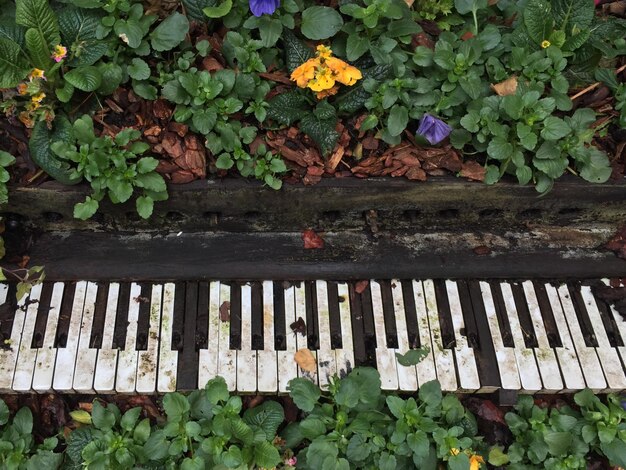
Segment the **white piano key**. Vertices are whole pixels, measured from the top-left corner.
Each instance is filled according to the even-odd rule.
[[[26,311],[23,329],[19,348],[17,354],[13,383],[12,387],[14,391],[27,391],[31,390],[37,352],[37,348],[32,348],[32,343],[37,314],[43,285],[39,284],[32,288],[29,297],[29,303]]]
[[[94,389],[100,393],[112,393],[115,389],[115,380],[117,368],[118,349],[113,349],[113,343],[115,323],[119,293],[119,282],[109,284],[101,347],[98,351],[94,381]]]
[[[98,287],[94,282],[88,282],[79,338],[76,364],[73,382],[73,390],[80,393],[92,393],[93,391],[95,369],[98,349],[90,348],[91,335]]]
[[[284,290],[285,320],[285,324],[286,338],[285,336],[286,349],[277,351],[278,369],[278,378],[279,392],[284,393],[288,392],[287,387],[290,380],[297,378],[298,374],[297,365],[294,359],[294,355],[297,349],[297,337],[300,334],[292,331],[289,326],[297,320],[295,306],[295,288],[292,286]],[[303,335],[301,338],[305,338]]]
[[[328,301],[327,285],[325,281],[316,281],[317,303],[318,333],[319,349],[317,353],[318,369],[318,379],[320,388],[327,388],[331,378],[337,374],[336,356],[331,346],[330,317]]]
[[[546,284],[544,285],[557,327],[559,336],[561,340],[562,347],[554,348],[557,356],[562,373],[565,389],[564,391],[571,392],[584,389],[586,387],[585,380],[579,359],[576,353],[576,349],[570,335],[570,332],[557,291],[553,286]]]
[[[572,339],[581,367],[587,386],[595,392],[600,392],[606,390],[607,384],[595,348],[586,345],[574,308],[567,286],[564,285],[559,287],[557,291],[564,315],[566,319]]]
[[[529,280],[522,283],[530,316],[532,321],[538,348],[535,351],[537,361],[543,384],[543,391],[548,392],[557,392],[562,391],[564,387],[558,362],[555,353],[550,346],[538,303],[533,285]]]
[[[304,284],[300,284],[294,291],[295,297],[295,316],[296,318],[300,317],[304,319],[307,319],[306,310],[306,296]],[[306,378],[317,384],[318,380],[317,368],[312,371],[306,371],[299,367],[297,367],[299,377]],[[296,335],[297,350],[304,349],[308,349],[308,336],[302,336]],[[309,351],[315,359],[317,364],[318,357],[317,351]],[[307,325],[307,328],[310,332],[311,325]]]
[[[607,383],[609,391],[615,392],[626,390],[626,378],[619,356],[617,352],[610,343],[607,335],[604,329],[604,325],[594,297],[589,286],[581,286],[581,295],[585,303],[585,307],[591,323],[598,345],[596,349]]]
[[[119,393],[134,393],[136,388],[136,378],[138,358],[138,352],[136,348],[137,332],[138,320],[140,304],[138,299],[141,295],[141,286],[136,283],[131,283],[128,311],[126,337],[124,349],[118,352],[118,364],[115,389]]]
[[[380,285],[374,281],[370,281],[370,287],[375,330],[376,336],[376,353],[377,369],[381,377],[381,388],[384,390],[398,390],[399,385],[395,351],[387,346],[387,336],[384,322],[383,305]]]
[[[67,339],[65,347],[58,348],[53,383],[53,388],[55,391],[68,392],[72,390],[79,336],[87,286],[87,281],[80,281],[76,283],[71,315],[69,326],[67,334]]]
[[[252,349],[251,339],[252,337],[252,319],[251,288],[248,284],[241,287],[241,349],[237,351],[237,390],[241,392],[253,392],[257,390],[257,351]]]
[[[162,393],[176,391],[176,379],[178,359],[178,351],[172,349],[172,327],[174,312],[175,284],[171,283],[166,283],[163,291],[161,320],[159,358],[157,384],[157,390]]]
[[[507,316],[513,339],[515,357],[520,376],[521,388],[521,392],[533,393],[542,389],[541,377],[537,363],[534,350],[526,347],[511,287],[508,283],[502,283],[500,286]]]
[[[409,349],[408,332],[406,322],[406,316],[403,296],[401,284],[399,280],[392,280],[392,294],[397,335],[398,349],[394,351],[394,358],[396,353],[405,354]],[[400,390],[408,391],[417,390],[417,375],[415,366],[404,366],[399,363],[396,357],[396,368],[398,375],[398,384]]]
[[[517,366],[514,348],[506,347],[504,345],[499,325],[495,308],[495,304],[492,296],[491,287],[488,283],[482,281],[479,283],[481,291],[483,302],[487,319],[496,356],[502,388],[508,390],[518,390],[521,388],[520,379],[520,373]]]
[[[149,327],[146,350],[140,351],[138,355],[136,386],[137,393],[147,394],[156,392],[158,356],[158,337],[161,320],[162,296],[163,286],[159,284],[152,285],[150,305]]]
[[[207,340],[207,349],[199,349],[199,367],[198,386],[203,389],[209,380],[215,378],[218,374],[219,335],[220,318],[219,318],[220,296],[220,283],[217,281],[211,281],[209,287],[209,310]]]
[[[18,351],[20,346],[22,333],[25,319],[25,303],[28,296],[23,296],[17,303],[17,309],[14,314],[11,335],[7,342],[0,351],[0,391],[5,392],[11,391]],[[5,289],[3,292],[6,297],[7,293]]]
[[[625,345],[623,346],[618,346],[617,349],[622,359],[622,363],[626,366],[626,320],[619,314],[613,305],[609,305],[610,311],[617,326],[620,335]],[[602,281],[606,286],[610,286],[609,279],[602,279]]]
[[[274,302],[273,283],[270,281],[263,281],[263,323],[264,345],[263,350],[257,351],[258,389],[259,392],[276,392],[278,389],[278,370],[277,355],[274,346]]]
[[[422,282],[414,280],[411,283],[416,311],[420,347],[425,350],[427,349],[427,354],[416,366],[418,382],[420,385],[437,379],[437,370],[440,368],[447,368],[447,372],[442,372],[442,376],[440,382],[443,391],[456,390],[456,375],[454,369],[454,361],[450,350],[445,350],[441,344],[441,339],[439,327],[439,320],[435,309],[433,324],[436,328],[437,342],[431,335],[431,327],[429,324],[429,313],[426,304]],[[439,366],[435,366],[435,357],[443,356]]]
[[[456,391],[458,387],[454,359],[454,354],[452,350],[443,345],[438,309],[433,280],[426,280],[422,283],[421,281],[413,281],[417,314],[420,319],[420,333],[421,335],[422,325],[427,325],[430,331],[431,343],[430,341],[435,367],[436,377],[439,381],[443,391]],[[423,287],[423,301],[418,295],[420,287]],[[427,317],[427,323],[423,319],[425,314]],[[424,342],[421,344],[428,344],[430,343]]]
[[[219,330],[218,374],[224,378],[229,391],[234,391],[237,387],[237,356],[236,351],[230,348],[230,322],[226,322],[220,321]],[[219,302],[220,306],[225,302],[230,302],[230,286],[221,283],[220,288],[220,298]],[[256,368],[254,372],[256,375]]]
[[[57,350],[54,346],[60,310],[61,309],[64,287],[63,282],[56,282],[53,287],[47,319],[42,347],[37,350],[37,355],[33,377],[32,389],[38,392],[44,392],[51,391]]]
[[[338,297],[343,298],[343,302],[339,301],[339,311],[341,328],[342,348],[335,350],[338,374],[342,377],[351,371],[354,367],[354,353],[351,310],[350,307],[350,300],[348,287],[346,283],[339,283],[337,287],[338,289]]]
[[[495,391],[489,387],[484,387],[480,384],[476,362],[473,350],[469,347],[466,337],[460,333],[465,328],[458,290],[456,283],[452,281],[446,281],[445,284],[448,297],[456,344],[454,349],[456,362],[456,366],[459,379],[459,388],[465,391],[474,391],[479,390],[484,392]]]

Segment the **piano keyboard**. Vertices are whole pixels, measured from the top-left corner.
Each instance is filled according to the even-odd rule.
[[[377,367],[385,390],[413,391],[429,380],[438,379],[445,391],[482,392],[513,390],[523,393],[573,391],[588,387],[598,392],[626,390],[626,322],[615,309],[595,297],[591,285],[568,284],[556,285],[532,281],[506,282],[426,280],[371,281],[363,291],[350,282],[310,281],[295,283],[270,281],[246,283],[226,282],[125,283],[47,282],[33,288],[29,297],[16,301],[15,284],[0,284],[0,390],[4,392],[151,393],[196,389],[217,375],[223,376],[231,391],[284,393],[291,378],[308,377],[324,388],[335,374],[341,376],[359,364]],[[402,366],[395,356],[412,348],[426,348],[429,354],[415,366]],[[293,359],[297,349],[309,348],[318,363],[314,372],[302,370]]]

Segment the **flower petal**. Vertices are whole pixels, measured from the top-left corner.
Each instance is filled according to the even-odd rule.
[[[273,14],[280,4],[280,0],[249,0],[250,9],[254,16],[260,17],[264,14]]]

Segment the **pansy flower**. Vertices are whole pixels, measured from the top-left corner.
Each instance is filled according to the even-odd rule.
[[[453,129],[441,120],[427,113],[425,113],[422,118],[418,127],[417,134],[423,137],[432,145],[436,145],[448,137],[452,130]]]
[[[67,48],[61,45],[55,45],[53,53],[51,57],[57,63],[62,61],[67,55]]]
[[[36,68],[34,68],[30,73],[28,76],[29,80],[32,81],[35,79],[41,79],[46,80],[46,78],[43,70]]]
[[[274,13],[276,9],[280,6],[280,0],[249,0],[250,9],[254,16],[260,17],[264,14],[268,14],[270,15]]]

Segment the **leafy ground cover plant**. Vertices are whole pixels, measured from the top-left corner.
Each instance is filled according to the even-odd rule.
[[[522,396],[513,410],[506,414],[506,423],[513,439],[507,444],[486,442],[473,415],[454,394],[442,394],[439,384],[435,381],[424,384],[416,394],[400,396],[381,392],[379,375],[375,369],[356,368],[342,379],[335,378],[325,393],[306,379],[294,379],[289,383],[290,397],[301,412],[297,420],[286,423],[283,406],[272,398],[245,410],[241,397],[229,394],[224,380],[218,377],[209,381],[205,388],[188,394],[168,393],[162,399],[163,416],[157,416],[153,406],[150,420],[140,406],[128,407],[124,413],[115,403],[102,404],[97,398],[90,407],[86,405],[70,413],[73,423],[62,438],[40,436],[40,430],[33,428],[33,417],[29,408],[21,408],[10,421],[6,403],[0,400],[0,463],[7,469],[73,468],[100,469],[248,469],[253,468],[300,469],[427,469],[478,470],[488,466],[515,469],[584,469],[590,463],[623,466],[626,459],[626,412],[620,396],[608,395],[604,401],[587,389],[557,406],[537,405],[531,396]]]

